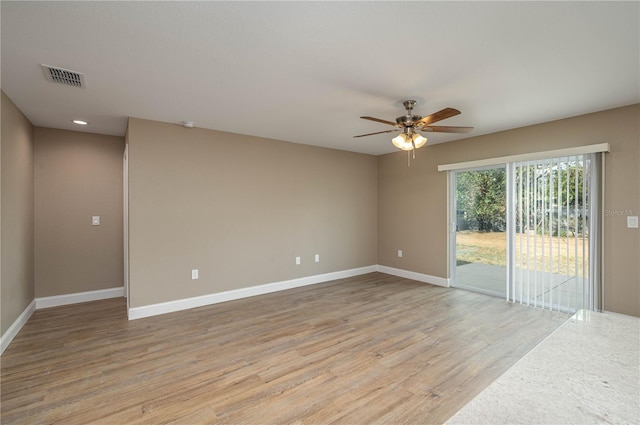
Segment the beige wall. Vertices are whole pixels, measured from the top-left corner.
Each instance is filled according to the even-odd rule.
[[[35,127],[35,138],[34,172],[35,180],[35,292],[37,297],[51,296],[118,287],[123,286],[123,166],[124,138],[79,132]],[[101,226],[92,226],[91,217],[95,215],[100,216]]]
[[[612,145],[607,157],[605,209],[612,211],[640,210],[640,105],[636,105],[424,148],[408,169],[404,152],[375,157],[234,134],[130,118],[129,128],[131,180],[130,187],[131,307],[139,306],[374,264],[385,265],[441,277],[447,277],[447,173],[438,173],[436,165],[529,152],[606,142]],[[1,317],[3,334],[34,297],[48,296],[122,286],[122,167],[123,138],[34,127],[2,92]],[[613,214],[605,216],[605,309],[640,316],[640,232],[626,228],[624,215]],[[90,223],[91,215],[101,215],[103,225],[94,228]],[[201,277],[196,282],[190,279],[190,269],[199,268]],[[294,265],[295,255],[303,257],[301,266]],[[396,258],[397,249],[404,249],[404,258]],[[316,252],[321,255],[321,263],[312,262]]]
[[[129,192],[130,306],[135,307],[318,274],[372,265],[377,263],[377,162],[374,156],[307,146],[260,138],[131,118],[128,129],[129,155]],[[191,268],[200,272],[200,280],[191,280]],[[302,265],[295,266],[295,256],[302,256]],[[320,254],[320,263],[313,263],[313,254]]]
[[[523,153],[610,142],[611,152],[606,157],[605,209],[612,211],[640,211],[640,194],[638,188],[640,180],[639,130],[640,105],[625,107],[463,140],[430,146],[419,150],[415,162],[408,168],[404,151],[378,157],[378,240],[378,258],[379,264],[442,277],[448,277],[447,252],[447,174],[438,172],[437,165]],[[604,249],[605,271],[604,290],[606,310],[626,314],[640,316],[640,272],[638,265],[640,254],[640,237],[638,229],[627,229],[625,215],[610,214],[604,218],[605,230]],[[397,258],[397,249],[403,249],[403,258]]]
[[[6,95],[2,91],[1,96],[1,201],[0,216],[1,250],[0,295],[1,301],[0,326],[2,335],[34,299],[34,281],[33,266],[34,262],[33,229],[34,212],[33,193],[33,126]]]

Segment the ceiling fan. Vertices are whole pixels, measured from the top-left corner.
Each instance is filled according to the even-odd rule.
[[[407,111],[406,115],[396,118],[396,122],[389,121],[377,118],[366,116],[359,117],[361,118],[397,127],[395,129],[359,135],[353,137],[362,137],[379,134],[401,131],[403,132],[392,139],[392,142],[397,148],[408,151],[414,151],[413,156],[415,159],[415,150],[421,147],[427,142],[427,138],[418,133],[418,131],[429,132],[456,133],[462,133],[470,131],[474,127],[434,126],[430,124],[461,114],[460,111],[452,108],[446,108],[430,115],[423,117],[417,115],[413,115],[413,109],[416,103],[416,100],[407,100],[402,103]]]

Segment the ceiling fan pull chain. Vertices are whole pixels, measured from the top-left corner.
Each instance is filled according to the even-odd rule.
[[[410,162],[411,156],[410,158],[410,153],[411,152],[407,151],[408,159],[408,167],[410,167]]]

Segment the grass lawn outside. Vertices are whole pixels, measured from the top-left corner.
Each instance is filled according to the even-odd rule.
[[[560,274],[580,276],[588,275],[588,266],[587,249],[583,250],[589,244],[588,237],[561,237],[536,235],[523,233],[515,234],[516,267]],[[507,241],[505,232],[481,232],[465,230],[456,232],[456,241],[457,265],[476,263],[502,266],[506,267]],[[585,256],[581,255],[584,250]]]

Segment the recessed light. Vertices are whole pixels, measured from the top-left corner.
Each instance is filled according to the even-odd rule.
[[[88,122],[87,121],[79,120],[74,120],[72,121],[74,124],[83,125],[88,125]]]

